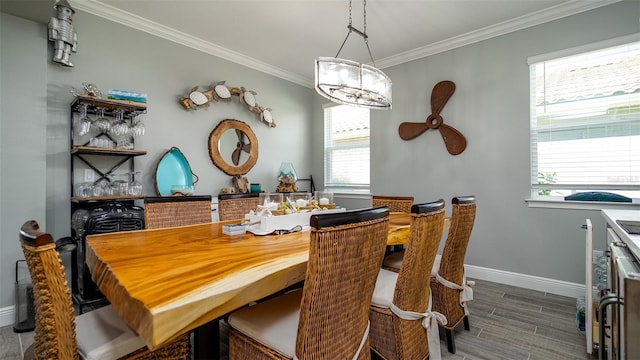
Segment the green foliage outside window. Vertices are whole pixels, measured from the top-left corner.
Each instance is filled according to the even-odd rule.
[[[557,182],[557,176],[556,172],[550,173],[546,173],[538,172],[538,184],[553,184]],[[538,191],[538,195],[550,195],[551,193],[551,189],[542,189]]]

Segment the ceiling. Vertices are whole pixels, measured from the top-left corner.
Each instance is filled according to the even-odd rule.
[[[335,56],[346,35],[349,16],[349,4],[347,0],[185,0],[179,1],[157,0],[69,0],[74,10],[81,10],[144,31],[305,86],[312,86],[314,74],[314,59],[319,56]],[[377,68],[384,68],[574,14],[612,3],[618,0],[369,0],[366,7],[369,44]],[[53,15],[54,0],[0,0],[0,11],[44,23]],[[362,37],[353,32],[339,55],[343,58],[368,63],[370,59]],[[363,1],[354,0],[352,10],[353,26],[363,31]],[[80,36],[83,29],[76,29]]]

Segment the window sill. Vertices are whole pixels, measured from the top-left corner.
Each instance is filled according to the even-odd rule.
[[[640,210],[640,203],[636,202],[629,203],[615,202],[582,201],[573,201],[545,199],[525,199],[529,208],[542,208],[565,209],[592,210],[613,209]]]
[[[363,189],[355,190],[357,189],[337,188],[325,188],[325,191],[329,191],[333,193],[335,198],[336,197],[355,199],[371,199],[372,196],[369,189]]]

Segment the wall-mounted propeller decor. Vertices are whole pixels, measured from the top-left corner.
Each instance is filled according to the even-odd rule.
[[[457,155],[461,153],[465,150],[467,144],[464,135],[454,128],[443,123],[443,119],[440,113],[455,91],[455,84],[451,81],[441,81],[434,86],[431,96],[431,113],[427,118],[425,122],[416,123],[412,122],[404,122],[399,125],[399,136],[404,140],[410,140],[417,137],[429,129],[438,129],[443,139],[448,152],[453,155]]]
[[[251,143],[245,143],[244,139],[245,135],[241,130],[237,129],[235,131],[238,138],[237,144],[235,149],[232,154],[232,161],[235,166],[238,166],[240,157],[242,151],[244,151],[248,154],[252,153],[251,152]]]

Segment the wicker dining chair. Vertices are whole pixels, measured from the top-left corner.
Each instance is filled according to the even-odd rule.
[[[410,213],[414,201],[414,197],[410,196],[391,196],[373,195],[372,200],[372,206],[375,207],[385,206],[389,208],[390,212],[395,212]],[[404,249],[404,245],[388,245],[387,248],[387,254],[389,254],[402,251]]]
[[[381,269],[377,279],[370,309],[371,330],[370,335],[371,349],[383,359],[409,359],[414,360],[426,359],[432,353],[431,360],[440,356],[437,319],[443,320],[442,316],[432,313],[429,276],[423,270],[432,268],[442,235],[444,226],[445,202],[441,199],[435,202],[413,205],[411,211],[412,215],[410,234],[402,265],[399,272]],[[435,337],[435,343],[427,342]],[[432,337],[428,336],[430,331]]]
[[[370,359],[369,340],[369,307],[376,279],[383,257],[388,231],[388,208],[382,207],[338,213],[311,216],[309,257],[303,289],[292,291],[283,295],[234,312],[229,316],[229,359],[300,359]]]
[[[259,204],[259,193],[249,193],[245,194],[218,194],[218,206],[219,220],[224,221],[238,219],[243,219],[245,214],[249,213],[250,210],[255,210]]]
[[[476,215],[476,200],[474,196],[453,197],[451,220],[450,226],[443,250],[442,255],[436,258],[431,275],[431,290],[433,294],[433,309],[443,314],[447,320],[447,324],[441,326],[445,329],[448,351],[455,354],[455,345],[453,333],[454,328],[462,321],[465,330],[470,331],[467,302],[473,300],[473,294],[472,290],[473,282],[466,280],[464,265],[465,256]]]
[[[171,197],[166,196],[162,197],[148,197],[144,199],[145,211],[145,227],[149,229],[200,224],[205,223],[209,223],[212,221],[211,212],[211,196],[184,196],[186,197],[174,196]]]
[[[462,196],[452,198],[452,211],[449,228],[442,255],[437,255],[431,271],[431,287],[433,302],[433,310],[443,314],[447,320],[447,325],[440,325],[445,329],[448,351],[455,354],[455,344],[452,330],[463,320],[465,330],[470,330],[467,302],[472,300],[473,296],[472,287],[474,281],[467,281],[464,272],[464,260],[467,247],[474,224],[476,212],[476,200],[474,196]],[[398,272],[403,261],[403,252],[388,255],[384,260],[382,268]]]
[[[112,307],[108,306],[74,317],[74,309],[69,288],[66,281],[63,266],[51,235],[42,231],[36,221],[31,220],[24,223],[20,231],[20,241],[27,262],[33,285],[35,316],[35,331],[34,342],[25,352],[24,359],[94,359],[98,360],[123,359],[190,359],[191,354],[189,336],[184,335],[152,351],[146,348],[144,341],[135,334],[118,316]]]
[[[410,196],[389,196],[373,195],[372,200],[372,206],[374,207],[387,206],[391,212],[400,212],[407,213],[411,212],[411,209],[414,201],[414,197]]]

